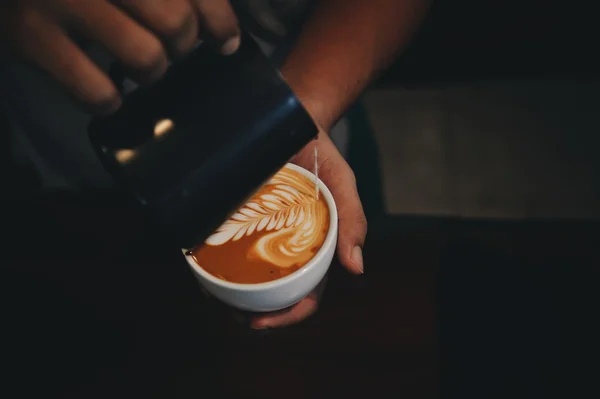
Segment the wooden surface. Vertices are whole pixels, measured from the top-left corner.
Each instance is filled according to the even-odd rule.
[[[230,397],[303,398],[337,394],[342,395],[434,397],[437,389],[437,368],[434,302],[434,279],[436,263],[426,245],[398,239],[388,223],[381,227],[374,223],[365,253],[366,274],[359,277],[349,276],[338,264],[333,265],[321,309],[316,316],[298,326],[281,330],[256,332],[237,322],[227,311],[204,298],[185,265],[174,252],[152,243],[150,239],[131,236],[136,231],[109,206],[98,207],[69,202],[67,206],[45,208],[43,204],[12,214],[12,242],[3,253],[3,292],[11,304],[9,335],[12,339],[12,368],[16,376],[29,382],[32,374],[42,373],[39,385],[21,384],[22,393],[43,387],[49,391],[68,392],[71,397],[138,397],[197,398],[211,390]],[[22,240],[38,238],[38,245],[29,251]]]
[[[225,362],[229,364],[224,376],[223,386],[228,394],[239,396],[280,397],[283,390],[289,398],[329,397],[336,394],[345,397],[409,397],[424,398],[435,397],[437,390],[437,358],[436,349],[434,287],[436,263],[426,247],[414,242],[395,243],[394,230],[376,224],[372,229],[370,241],[365,250],[365,275],[358,277],[350,276],[334,262],[321,308],[314,317],[296,327],[257,334],[231,323],[227,331],[228,350]],[[236,383],[225,383],[232,376]]]
[[[227,311],[204,298],[180,256],[139,227],[137,219],[122,214],[118,205],[104,201],[102,206],[61,199],[62,206],[48,206],[46,202],[5,204],[3,230],[10,238],[2,252],[2,357],[12,373],[6,381],[17,390],[8,398],[29,397],[33,391],[64,398],[183,398],[216,397],[268,398],[353,397],[492,397],[499,393],[508,396],[544,397],[563,388],[565,367],[565,359],[574,360],[592,341],[591,317],[597,296],[592,272],[600,262],[596,248],[598,222],[474,223],[468,221],[393,217],[371,222],[365,254],[365,275],[353,278],[334,264],[319,314],[302,324],[288,329],[256,332],[235,321]],[[567,348],[562,341],[576,331]]]

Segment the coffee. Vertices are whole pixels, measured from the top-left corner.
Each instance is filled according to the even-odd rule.
[[[241,208],[198,248],[192,252],[192,256],[197,264],[209,273],[225,281],[248,284],[268,282],[290,275],[310,261],[322,246],[329,229],[329,207],[323,196],[317,197],[314,180],[291,168],[285,167],[273,177]]]

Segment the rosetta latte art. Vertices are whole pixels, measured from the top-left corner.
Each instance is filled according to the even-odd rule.
[[[285,167],[273,177],[257,194],[240,209],[213,234],[205,242],[211,246],[218,246],[255,234],[262,233],[248,253],[248,257],[256,257],[283,268],[308,262],[314,255],[311,249],[320,244],[324,238],[323,226],[327,224],[328,213],[327,206],[323,201],[317,201],[314,182],[300,174]]]

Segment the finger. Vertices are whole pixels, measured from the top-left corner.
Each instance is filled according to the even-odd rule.
[[[302,321],[309,317],[317,311],[319,302],[322,296],[327,283],[328,277],[326,274],[317,286],[308,296],[298,303],[287,309],[277,312],[270,313],[263,316],[253,318],[251,325],[252,328],[259,329],[288,326]]]
[[[145,26],[160,37],[167,48],[172,57],[179,57],[185,55],[194,48],[198,41],[198,27],[195,12],[188,0],[120,0],[120,5],[135,17]]]
[[[123,11],[106,1],[91,0],[70,2],[68,21],[76,29],[91,39],[96,40],[120,61],[130,72],[130,77],[141,84],[150,83],[160,78],[167,69],[168,63],[166,53],[160,40],[125,14]]]
[[[338,243],[337,252],[340,263],[352,272],[359,274],[364,274],[364,265],[362,251],[367,232],[367,222],[357,190],[354,174],[351,172],[348,174],[342,174],[335,184],[330,184],[330,190],[338,204]],[[343,202],[338,199],[344,199]]]
[[[318,302],[316,296],[310,295],[288,309],[271,313],[267,315],[258,317],[252,320],[251,327],[255,329],[259,329],[281,327],[289,326],[301,322],[315,313],[318,307]]]
[[[338,241],[337,252],[340,263],[350,271],[356,274],[364,274],[364,264],[362,256],[362,250],[367,232],[367,222],[357,189],[355,176],[351,169],[331,140],[326,134],[320,134],[318,140],[311,145],[317,145],[319,149],[319,160],[318,165],[320,178],[330,190],[336,202],[338,214]]]
[[[90,107],[92,111],[99,113],[109,113],[117,109],[121,103],[119,93],[109,78],[82,51],[79,47],[74,44],[65,32],[60,29],[56,23],[37,13],[31,12],[24,17],[16,31],[18,39],[18,51],[23,57],[48,73],[68,90],[76,99]]]
[[[239,47],[240,43],[240,33],[237,18],[228,0],[192,0],[198,14],[198,18],[203,39],[220,49],[221,53],[228,55],[235,53]]]

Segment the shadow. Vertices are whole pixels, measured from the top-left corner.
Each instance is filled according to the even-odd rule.
[[[193,367],[204,371],[198,383],[212,384],[211,374],[224,337],[212,321],[216,316],[204,300],[181,255],[171,249],[167,239],[147,229],[137,215],[118,200],[109,196],[78,196],[57,193],[53,195],[1,203],[4,239],[0,253],[0,283],[4,369],[10,371],[5,388],[15,399],[41,393],[45,396],[62,398],[153,397],[174,384],[181,370]]]
[[[13,138],[11,134],[13,128],[8,117],[7,112],[0,105],[0,181],[3,187],[3,194],[4,198],[12,196],[14,192],[28,193],[40,188],[41,180],[39,175],[32,165],[24,164],[18,161],[13,152]]]

